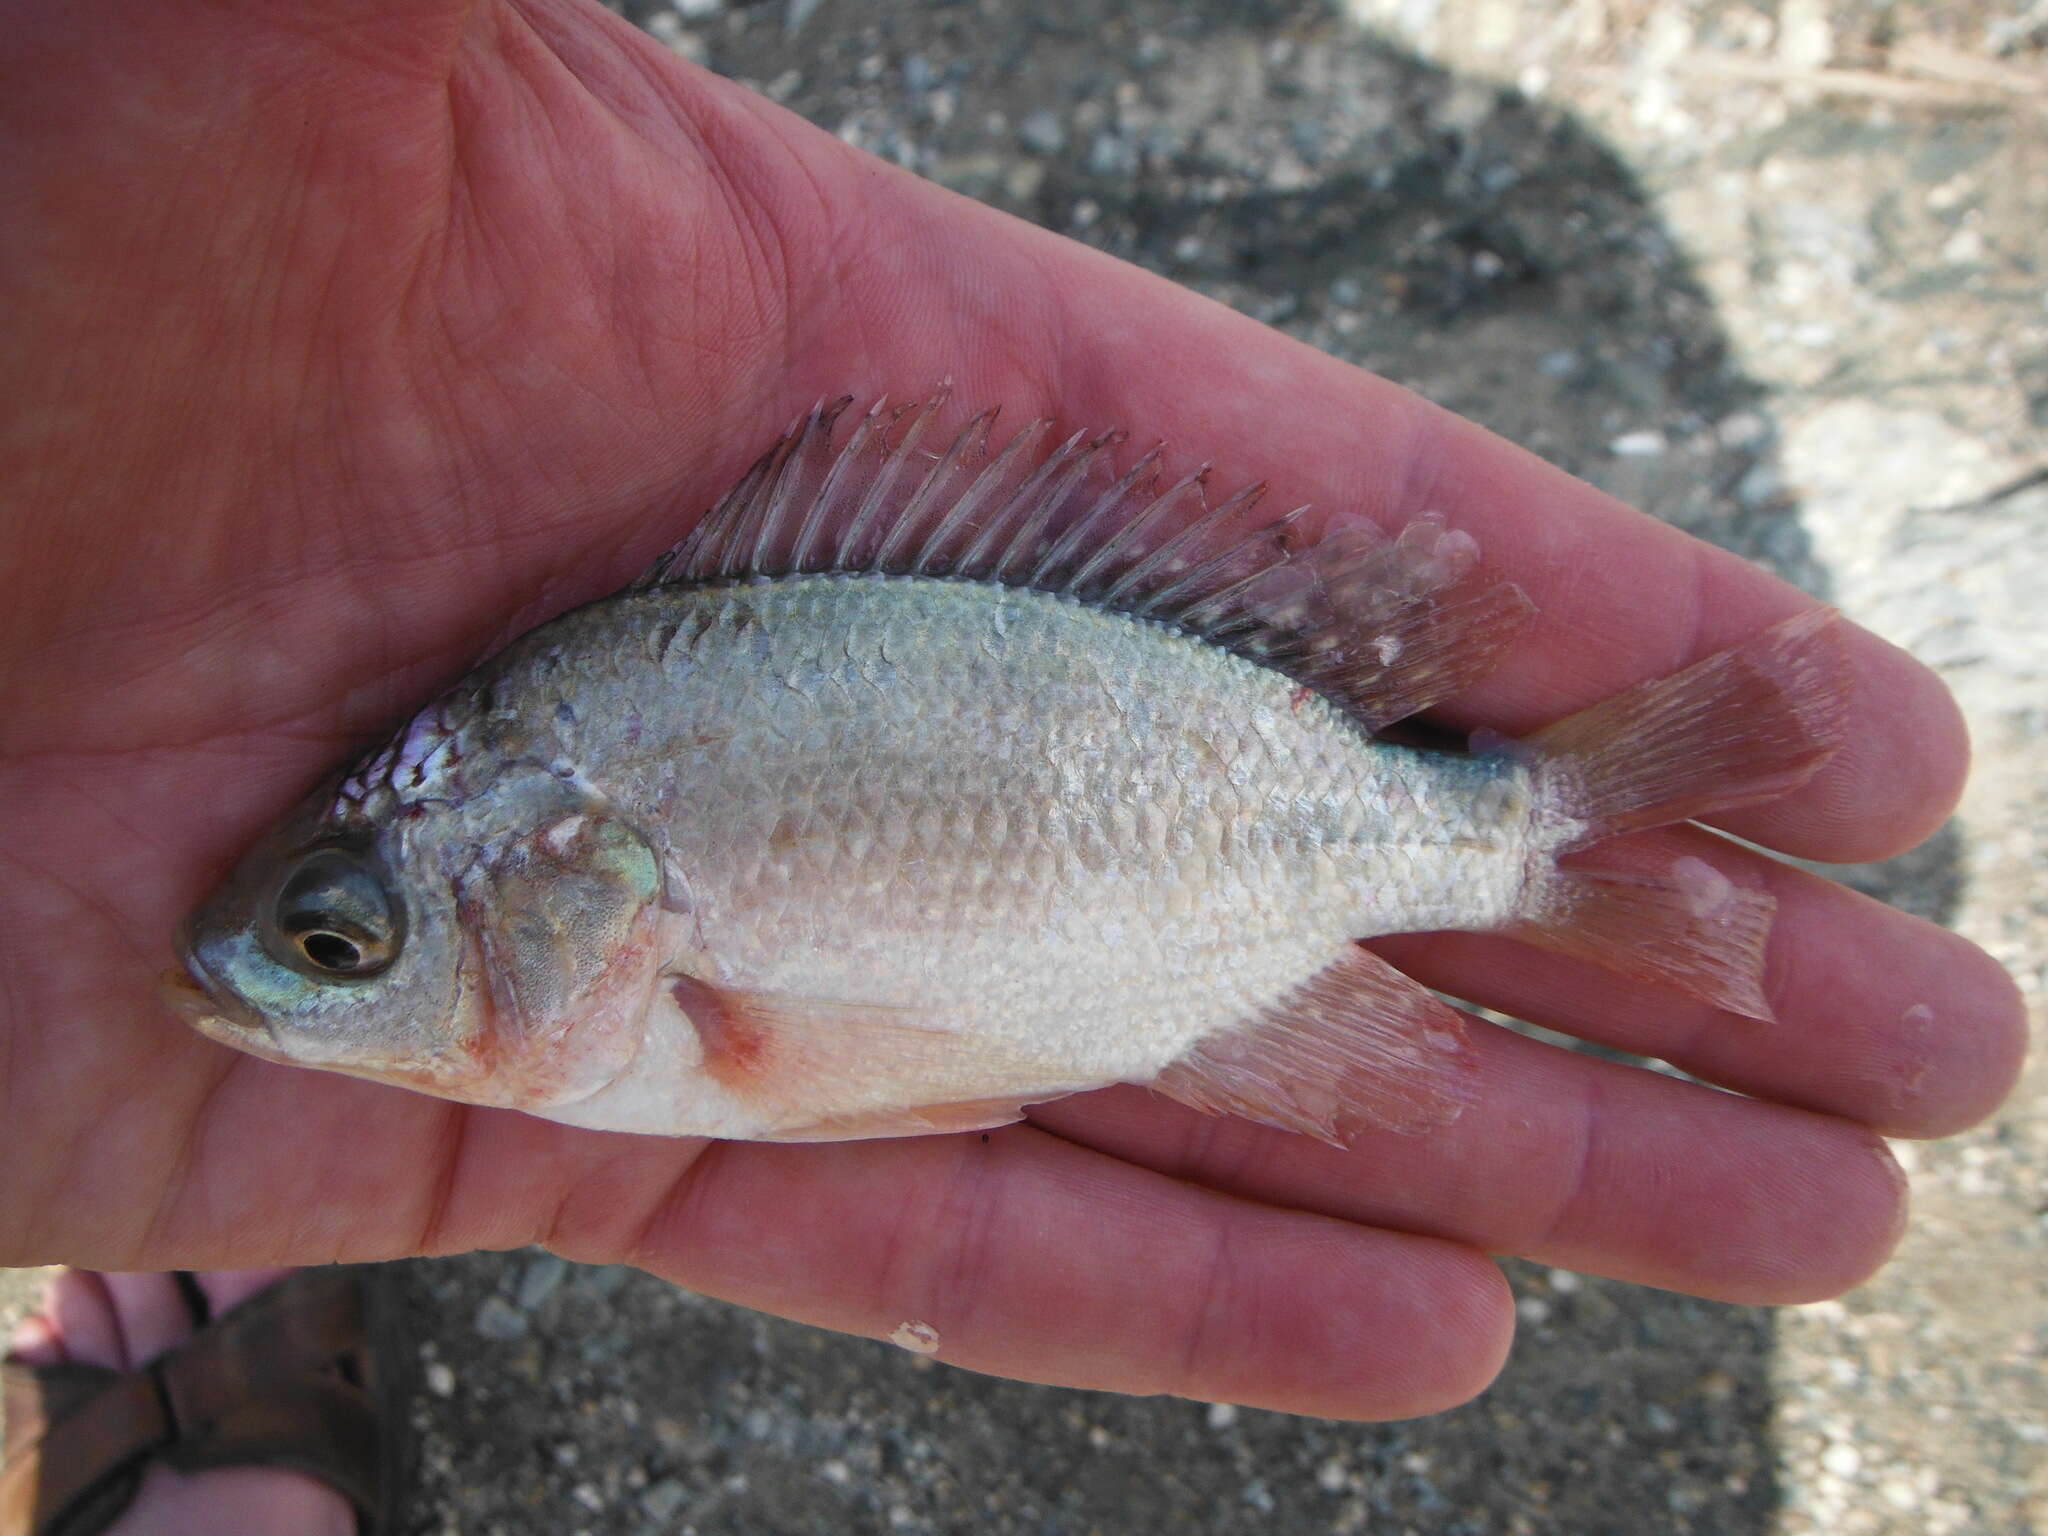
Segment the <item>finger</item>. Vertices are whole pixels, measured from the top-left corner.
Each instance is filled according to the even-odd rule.
[[[1376,1419],[1424,1414],[1470,1398],[1492,1378],[1503,1358],[1513,1320],[1502,1276],[1479,1255],[1447,1243],[1276,1210],[1190,1186],[1021,1127],[992,1134],[846,1145],[823,1158],[813,1149],[722,1144],[654,1214],[635,1262],[695,1289],[838,1330],[917,1342],[946,1362],[1019,1379],[1132,1393],[1167,1393],[1339,1418]]]
[[[127,1357],[133,1366],[147,1362],[190,1337],[195,1323],[173,1275],[167,1271],[107,1273],[102,1279],[124,1339]]]
[[[1441,933],[1376,940],[1374,949],[1428,985],[1536,1024],[1678,1066],[1698,1077],[1750,1094],[1856,1120],[1890,1136],[1950,1135],[1990,1115],[2016,1082],[2026,1049],[2026,1019],[2018,988],[1995,961],[1955,934],[1801,870],[1696,830],[1653,833],[1605,846],[1598,855],[1600,866],[1646,873],[1670,868],[1680,857],[1705,860],[1740,889],[1770,894],[1776,902],[1765,980],[1776,1023],[1746,1019],[1591,966],[1491,935]]]
[[[1233,478],[1271,480],[1282,498],[1361,510],[1391,527],[1435,509],[1478,539],[1491,571],[1525,586],[1540,611],[1535,627],[1496,676],[1446,715],[1451,721],[1522,732],[1742,640],[1811,601],[1761,570],[1636,513],[1564,473],[1395,387],[1126,264],[953,198],[760,105],[791,153],[748,187],[779,229],[857,220],[857,228],[788,246],[775,280],[806,343],[774,400],[776,415],[865,380],[901,394],[951,374],[964,398],[1002,400],[1015,411],[1118,424],[1175,443],[1191,456],[1217,455]],[[1958,715],[1937,679],[1896,648],[1853,628],[1844,641],[1853,728],[1838,758],[1778,807],[1730,815],[1729,828],[1802,855],[1849,860],[1894,853],[1929,834],[1955,802],[1967,756]],[[690,78],[684,103],[730,127],[732,88]],[[819,186],[860,185],[860,212],[819,203]],[[859,249],[859,262],[803,257]],[[830,315],[833,329],[812,336],[809,317]]]
[[[253,594],[302,580],[326,601],[293,601],[276,617],[290,656],[390,654],[392,676],[439,677],[484,634],[610,585],[676,532],[649,513],[667,491],[705,506],[801,405],[841,391],[916,393],[951,375],[962,399],[1131,427],[1293,499],[1362,510],[1391,526],[1434,508],[1477,537],[1491,569],[1526,586],[1540,610],[1533,632],[1496,676],[1445,714],[1453,723],[1522,731],[1750,635],[1807,601],[1781,582],[1649,519],[1407,393],[1125,264],[979,207],[875,161],[582,5],[533,4],[514,25],[476,27],[463,37],[445,89],[437,70],[376,70],[381,84],[410,80],[404,173],[362,178],[335,229],[406,227],[405,249],[488,254],[509,228],[533,243],[508,269],[474,270],[454,257],[409,279],[421,332],[445,340],[452,312],[475,343],[468,365],[503,382],[504,411],[436,424],[402,475],[383,446],[333,472],[349,517],[272,541],[236,566]],[[1782,804],[1729,817],[1729,828],[1796,853],[1845,861],[1893,852],[1927,834],[1955,800],[1965,754],[1956,715],[1932,675],[1874,637],[1852,631],[1844,645],[1853,725],[1842,753]],[[152,568],[186,571],[191,592],[218,597],[220,544],[195,563],[191,531],[150,553]],[[357,287],[318,298],[390,321],[386,267],[336,261]],[[245,303],[234,262],[218,260],[193,281],[228,304]],[[549,143],[601,158],[621,173],[593,177],[545,164]],[[267,153],[297,141],[248,107],[237,131]],[[483,112],[530,116],[523,135],[474,131]],[[332,674],[307,665],[304,704],[332,695]],[[240,420],[265,398],[224,400],[209,419]],[[298,113],[298,92],[250,98]],[[562,292],[601,289],[591,305],[563,306]],[[468,224],[422,232],[427,210]],[[503,325],[530,306],[548,323]],[[131,419],[162,400],[123,400]],[[579,554],[575,589],[556,577]],[[207,462],[242,461],[210,442]]]
[[[269,1288],[295,1272],[294,1268],[283,1266],[271,1266],[258,1268],[204,1271],[196,1274],[195,1279],[206,1297],[214,1317],[219,1317],[259,1292]]]
[[[1668,675],[1811,605],[1810,599],[1760,569],[1643,516],[1464,421],[1236,316],[1197,309],[1182,296],[1157,293],[1149,301],[1163,325],[1170,309],[1184,344],[1213,352],[1205,370],[1190,356],[1188,377],[1210,376],[1222,398],[1242,398],[1254,372],[1287,381],[1259,394],[1259,413],[1207,435],[1178,428],[1185,409],[1159,382],[1173,370],[1138,369],[1136,356],[1103,357],[1096,368],[1122,380],[1088,416],[1128,420],[1204,453],[1225,454],[1235,476],[1272,479],[1284,500],[1356,508],[1391,529],[1433,509],[1477,539],[1489,574],[1521,584],[1534,602],[1538,617],[1495,674],[1440,714],[1447,723],[1524,734],[1646,679]],[[1854,625],[1844,625],[1842,678],[1851,722],[1843,746],[1808,785],[1769,807],[1733,812],[1717,821],[1743,836],[1805,856],[1850,861],[1893,854],[1929,836],[1956,803],[1968,760],[1960,716],[1939,679],[1903,652]],[[1097,306],[1145,316],[1146,300],[1084,281],[1077,254],[1067,302],[1087,309],[1064,328],[1063,368],[1075,363],[1073,338],[1112,334]]]
[[[1474,1030],[1479,1065],[1473,1101],[1453,1124],[1423,1134],[1366,1133],[1345,1152],[1234,1119],[1206,1119],[1133,1089],[1038,1107],[1031,1119],[1070,1139],[1247,1198],[1399,1230],[1426,1233],[1551,1264],[1728,1301],[1793,1303],[1837,1295],[1869,1275],[1892,1250],[1904,1219],[1904,1181],[1876,1135],[1842,1121],[1740,1097],[1545,1045],[1490,1025]]]
[[[73,1362],[104,1365],[116,1369],[127,1369],[136,1363],[129,1355],[114,1302],[101,1273],[88,1269],[66,1268],[51,1282],[44,1311],[52,1332],[60,1342],[63,1358]]]

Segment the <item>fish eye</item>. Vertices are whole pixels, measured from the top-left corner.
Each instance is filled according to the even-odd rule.
[[[277,958],[294,968],[320,977],[353,978],[372,976],[384,970],[397,955],[402,939],[399,917],[377,871],[343,850],[325,849],[307,855],[280,887],[273,910],[269,947]]]

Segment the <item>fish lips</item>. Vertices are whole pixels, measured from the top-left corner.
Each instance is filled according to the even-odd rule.
[[[189,927],[180,936],[178,947],[184,966],[166,969],[159,977],[159,993],[166,1005],[201,1034],[245,1052],[278,1061],[290,1061],[278,1048],[275,1036],[267,1021],[249,1004],[213,978],[206,970]]]

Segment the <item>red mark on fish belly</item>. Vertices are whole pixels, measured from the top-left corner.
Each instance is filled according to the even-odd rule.
[[[1300,685],[1293,690],[1290,696],[1290,709],[1294,712],[1298,712],[1302,706],[1313,696],[1314,691],[1310,686]]]
[[[696,978],[684,975],[671,978],[670,991],[679,1009],[689,1019],[702,1047],[704,1071],[720,1084],[737,1093],[756,1085],[767,1068],[771,1044],[768,1030],[747,1017],[735,998]]]

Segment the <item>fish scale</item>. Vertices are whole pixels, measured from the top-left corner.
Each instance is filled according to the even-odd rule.
[[[1466,869],[1417,885],[1411,847],[1444,851],[1440,824],[1386,813],[1430,781],[1471,778],[1468,762],[1374,743],[1320,698],[1297,702],[1287,679],[1158,625],[1119,619],[1041,594],[963,582],[823,577],[642,595],[611,607],[583,642],[621,659],[615,685],[640,696],[662,689],[666,729],[623,751],[598,714],[583,712],[542,750],[577,762],[610,802],[658,805],[670,858],[689,871],[693,904],[720,915],[703,933],[714,986],[917,1009],[942,1025],[1061,1037],[1061,1050],[1092,1073],[1128,1059],[1138,1035],[1163,1062],[1205,1033],[1267,1003],[1302,976],[1302,954],[1327,955],[1350,937],[1406,927],[1499,921],[1525,855],[1523,827],[1506,816],[1464,858]],[[637,678],[639,630],[678,622],[694,638],[682,665]],[[730,744],[695,752],[686,795],[662,805],[665,765],[712,720],[739,726]],[[868,828],[874,843],[858,862],[888,880],[873,903],[846,904],[837,891]],[[1020,944],[1035,955],[1027,984],[991,989],[984,973]],[[516,646],[495,669],[503,692],[535,687]],[[1151,938],[1144,948],[1098,942],[1107,915]],[[896,679],[886,692],[861,684],[868,657],[891,656]],[[1001,807],[1007,834],[999,846],[977,849],[973,829]],[[739,600],[745,623],[691,621]],[[755,765],[773,742],[773,772]]]

